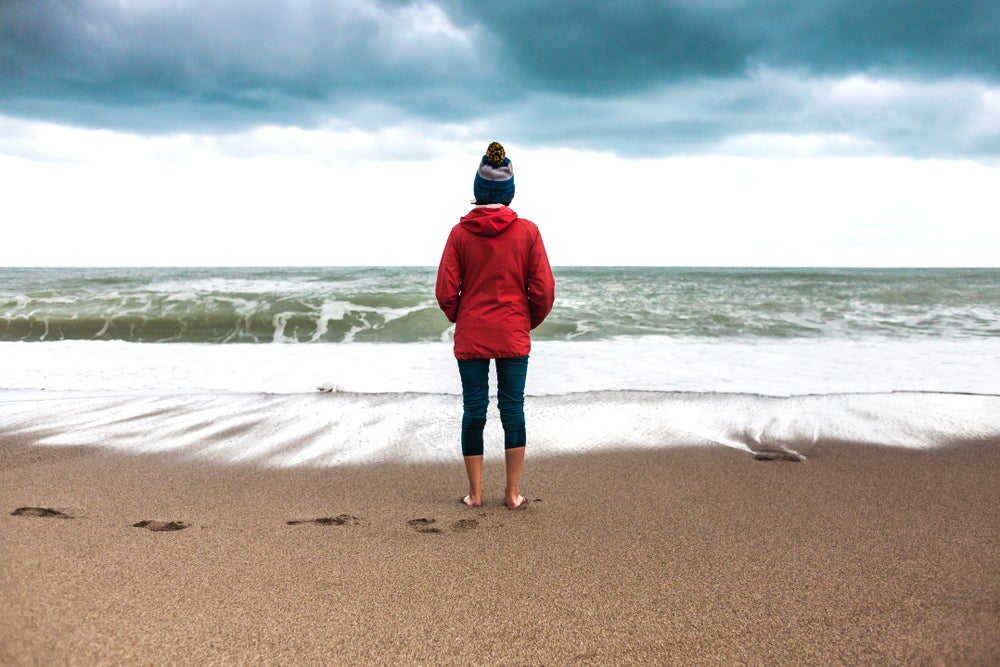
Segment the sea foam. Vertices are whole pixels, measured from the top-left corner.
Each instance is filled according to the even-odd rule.
[[[454,461],[458,458],[461,403],[458,397],[438,394],[313,394],[110,395],[25,401],[0,401],[0,435],[18,435],[41,445],[80,445],[111,448],[137,453],[167,452],[227,463],[253,463],[271,466],[322,466],[365,463]],[[529,398],[525,403],[532,456],[683,446],[724,446],[750,454],[800,460],[808,457],[819,442],[925,448],[961,442],[1000,442],[1000,397],[947,394],[854,394],[780,398],[738,394],[698,394],[655,392],[594,392]],[[485,435],[489,459],[502,456],[503,438],[495,408],[491,408]]]
[[[952,341],[867,339],[857,341],[816,339],[719,341],[647,337],[587,342],[539,341],[532,348],[526,394],[536,396],[612,390],[666,391],[761,394],[778,396],[901,391],[1000,394],[1000,337]],[[49,343],[0,343],[0,389],[28,391],[147,392],[172,391],[257,393],[308,393],[320,388],[359,393],[460,393],[456,364],[450,343],[385,343],[257,345],[152,344],[115,341],[65,341]]]
[[[230,462],[246,461],[282,466],[455,459],[461,413],[460,386],[450,344],[441,343],[318,345],[205,345],[67,341],[60,343],[2,343],[0,351],[4,390],[0,391],[0,434],[19,434],[41,444],[104,446],[140,452],[173,451]],[[932,341],[865,340],[856,342],[812,340],[731,342],[631,338],[617,341],[536,343],[531,357],[526,401],[530,446],[537,455],[642,447],[721,445],[752,454],[808,457],[816,443],[837,441],[908,447],[929,447],[962,441],[1000,441],[1000,340]],[[502,434],[493,404],[486,435],[494,457],[501,452]]]

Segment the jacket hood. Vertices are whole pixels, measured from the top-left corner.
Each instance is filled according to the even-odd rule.
[[[512,223],[519,218],[517,214],[507,206],[501,205],[488,205],[477,207],[461,218],[461,225],[466,229],[476,235],[490,237],[499,235]]]

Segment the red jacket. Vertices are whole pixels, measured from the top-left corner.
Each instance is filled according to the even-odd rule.
[[[467,214],[451,231],[438,269],[436,291],[438,304],[450,322],[455,323],[454,349],[457,359],[502,358],[528,355],[530,348],[530,330],[538,326],[550,312],[554,302],[554,280],[539,230],[531,221],[521,218],[507,206],[479,206]]]

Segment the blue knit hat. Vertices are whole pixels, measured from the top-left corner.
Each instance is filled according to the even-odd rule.
[[[515,190],[512,163],[505,155],[504,147],[497,142],[492,142],[483,156],[475,177],[474,186],[475,203],[480,205],[491,204],[500,204],[509,205],[513,198]]]

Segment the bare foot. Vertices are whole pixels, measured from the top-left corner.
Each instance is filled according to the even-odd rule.
[[[468,495],[463,498],[461,502],[467,506],[471,508],[479,507],[482,505],[481,498],[475,499],[470,495]]]
[[[516,510],[523,509],[527,506],[528,502],[523,496],[517,494],[516,498],[510,499],[509,497],[505,502],[506,507],[511,510]]]

